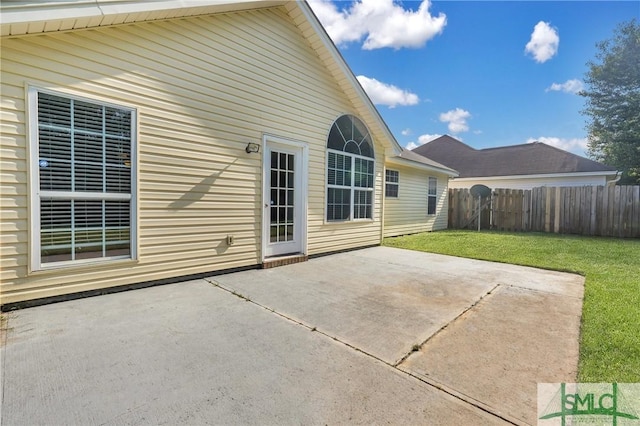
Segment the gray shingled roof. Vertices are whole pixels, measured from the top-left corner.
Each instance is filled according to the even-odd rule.
[[[461,178],[468,177],[477,177],[527,175],[566,173],[595,172],[611,172],[617,169],[539,142],[477,150],[448,135],[444,135],[419,147],[415,148],[413,152],[434,160],[458,171]]]

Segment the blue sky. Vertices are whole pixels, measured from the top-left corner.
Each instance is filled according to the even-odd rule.
[[[362,0],[348,1],[308,0],[311,6],[401,145],[412,148],[442,134],[449,134],[477,149],[526,143],[536,140],[585,156],[587,137],[585,118],[580,112],[585,100],[574,92],[581,88],[588,61],[595,59],[596,43],[612,37],[614,28],[621,22],[640,17],[640,1],[423,1]]]

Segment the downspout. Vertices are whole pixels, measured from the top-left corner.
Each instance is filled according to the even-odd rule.
[[[97,8],[102,16],[105,16],[105,14],[101,6],[100,1],[101,0],[95,0],[95,4]]]
[[[384,228],[385,218],[386,218],[385,213],[386,197],[384,196],[385,192],[385,187],[386,183],[385,181],[386,171],[387,155],[385,152],[384,156],[384,160],[383,164],[381,182],[382,180],[381,201],[381,223],[380,228],[381,232],[380,237],[380,245],[384,244],[383,243],[385,226]]]
[[[620,171],[616,172],[616,177],[612,180],[608,182],[607,181],[607,186],[609,185],[613,186],[617,184],[618,180],[619,182],[622,176],[622,172],[618,172]]]

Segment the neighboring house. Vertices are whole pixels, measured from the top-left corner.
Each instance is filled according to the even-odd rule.
[[[450,136],[445,135],[414,149],[413,152],[429,158],[454,169],[459,172],[459,177],[449,181],[449,188],[468,188],[476,184],[482,184],[492,188],[527,189],[544,186],[578,186],[605,185],[616,181],[618,174],[616,169],[557,148],[538,142],[477,150]]]
[[[168,0],[159,2],[100,0],[93,2],[61,1],[18,1],[2,3],[1,144],[2,305],[140,283],[173,281],[232,269],[275,264],[331,252],[380,244],[383,236],[446,228],[447,179],[457,173],[441,164],[404,152],[305,2],[283,1]],[[385,188],[387,171],[394,181]]]

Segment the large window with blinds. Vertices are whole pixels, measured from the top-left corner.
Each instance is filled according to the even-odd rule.
[[[330,130],[327,145],[327,192],[326,215],[327,221],[346,221],[373,218],[373,205],[374,171],[375,167],[373,145],[370,134],[363,122],[353,115],[343,115],[334,122]]]
[[[35,269],[115,259],[135,257],[134,249],[135,173],[135,110],[114,105],[32,89],[30,93],[30,105],[32,117],[33,216],[34,222],[32,256]]]

